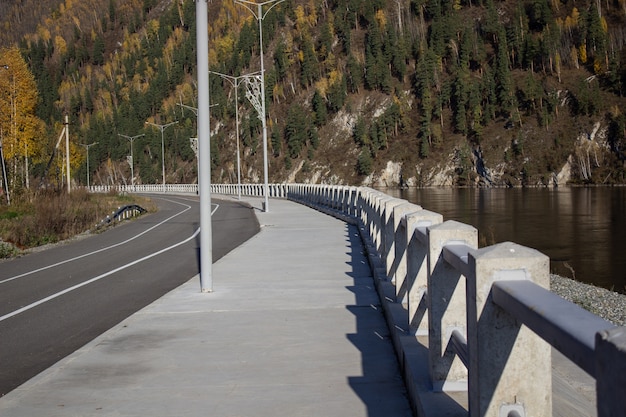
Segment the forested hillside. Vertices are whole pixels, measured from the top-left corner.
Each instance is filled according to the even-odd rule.
[[[549,0],[285,0],[269,11],[263,20],[263,34],[271,182],[302,181],[351,184],[499,186],[626,183],[626,50],[626,0],[569,1]],[[196,162],[190,139],[196,136],[195,2],[190,0],[10,0],[0,3],[0,64],[8,63],[9,70],[0,69],[0,127],[12,187],[29,186],[28,177],[62,183],[61,158],[51,158],[67,114],[70,120],[73,182],[86,183],[85,145],[95,143],[89,150],[92,183],[131,183],[129,157],[133,145],[135,183],[158,183],[161,179],[161,133],[164,139],[167,182],[196,182]],[[261,121],[246,96],[245,76],[260,70],[258,22],[247,9],[231,0],[209,1],[210,70],[230,77],[211,75],[212,177],[215,182],[236,182],[236,105],[239,116],[243,182],[257,182],[262,176]],[[162,132],[151,124],[175,123]],[[38,96],[28,101],[24,97],[34,89]],[[233,84],[239,85],[236,104]]]

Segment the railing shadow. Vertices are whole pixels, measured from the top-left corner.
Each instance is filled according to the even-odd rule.
[[[346,287],[354,293],[355,301],[353,305],[347,305],[346,309],[355,316],[355,333],[347,334],[347,338],[361,353],[362,376],[348,376],[348,384],[364,403],[369,417],[406,416],[412,416],[408,399],[401,401],[397,399],[407,397],[399,366],[394,351],[390,333],[386,323],[379,297],[376,290],[373,276],[368,263],[357,227],[353,225],[346,224],[348,254],[350,258],[348,275],[353,279],[353,285]],[[402,395],[398,396],[397,390],[401,390]]]

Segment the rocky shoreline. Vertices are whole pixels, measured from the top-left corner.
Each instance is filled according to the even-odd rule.
[[[601,317],[619,326],[626,326],[626,295],[614,292],[606,289],[583,283],[567,278],[551,274],[550,279],[550,290],[565,299],[572,302]]]

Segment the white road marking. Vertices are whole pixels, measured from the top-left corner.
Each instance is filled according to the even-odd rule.
[[[5,279],[0,281],[0,284],[2,284],[36,273],[59,266],[90,256],[103,252],[128,243],[136,239],[162,225],[167,222],[191,209],[191,206],[172,200],[162,198],[163,200],[184,206],[185,209],[173,215],[159,223],[132,237],[126,240],[107,247],[103,248],[72,258],[52,264]],[[215,208],[211,214],[215,213],[219,207],[219,205],[215,204]]]
[[[46,297],[12,312],[2,316],[0,316],[0,322],[29,310],[44,303],[59,297],[70,292],[87,285],[132,266],[182,245],[190,241],[196,237],[200,231],[199,227],[191,236],[184,240],[169,247],[165,248],[139,259],[95,277],[88,280]]]
[[[83,282],[43,298],[35,302],[0,317],[1,322],[61,296],[77,289],[90,284],[118,272],[144,261],[159,255],[186,243],[195,238],[200,232],[199,226],[191,236],[184,240],[175,244],[112,270]],[[104,251],[129,242],[170,220],[189,210],[192,207],[172,200],[166,200],[186,206],[186,209],[170,217],[139,234],[127,240],[114,245],[54,264],[7,279],[0,281],[0,284],[34,273],[57,266],[91,255]],[[219,204],[211,204],[216,207],[211,212],[211,216],[219,209]]]

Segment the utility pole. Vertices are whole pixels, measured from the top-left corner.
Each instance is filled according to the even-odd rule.
[[[81,144],[86,150],[87,170],[87,187],[89,190],[90,186],[90,182],[89,171],[90,173],[89,164],[89,148],[97,144],[98,144],[98,142],[94,142],[90,144]]]
[[[178,121],[176,121],[163,125],[157,124],[150,122],[146,121],[145,123],[149,125],[151,125],[160,129],[161,133],[162,151],[162,171],[163,191],[165,194],[166,190],[166,182],[165,171],[164,150],[165,152],[164,143],[164,130],[168,127],[178,123]]]
[[[67,185],[67,191],[69,195],[71,191],[70,168],[70,159],[69,136],[69,119],[67,114],[65,117],[65,124],[64,122],[65,127],[66,149],[66,163]]]
[[[121,134],[118,134],[118,135],[127,139],[130,141],[131,159],[131,184],[134,189],[134,161],[133,148],[133,144],[134,140],[140,137],[145,136],[145,134],[142,134],[133,136],[129,136]]]

